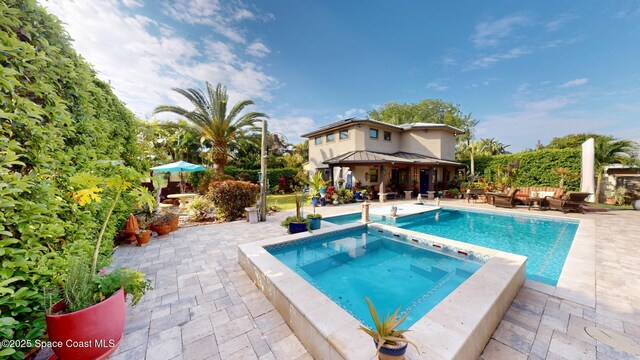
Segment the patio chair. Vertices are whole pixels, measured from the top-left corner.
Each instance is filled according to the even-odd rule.
[[[506,194],[493,194],[493,205],[497,207],[502,207],[511,208],[515,207],[516,201],[516,193],[520,190],[517,188],[513,188]]]
[[[591,194],[587,192],[567,192],[564,196],[560,198],[550,197],[549,196],[545,197],[545,205],[550,209],[558,210],[564,213],[573,211],[581,213],[585,213],[581,205],[583,204],[586,199]]]

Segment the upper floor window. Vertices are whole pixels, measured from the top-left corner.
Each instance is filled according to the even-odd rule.
[[[340,140],[344,140],[349,138],[349,132],[346,128],[345,130],[340,130],[339,134],[339,138]]]
[[[322,144],[322,138],[320,137],[316,137],[315,140],[315,144],[318,145]]]
[[[378,139],[378,129],[370,128],[370,138],[374,139]]]
[[[383,139],[387,141],[391,141],[391,133],[392,132],[384,131],[383,135]]]
[[[335,136],[332,132],[332,134],[327,134],[326,137],[326,141],[329,142],[333,142],[335,138]]]

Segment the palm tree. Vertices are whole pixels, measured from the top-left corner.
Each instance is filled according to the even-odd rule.
[[[635,142],[627,140],[614,140],[611,138],[600,138],[595,141],[595,171],[597,175],[597,180],[595,196],[597,203],[600,199],[601,184],[604,173],[604,168],[608,165],[619,163],[626,163],[632,161],[636,154],[637,146]]]
[[[480,144],[481,154],[486,156],[503,154],[507,153],[506,148],[511,145],[506,145],[498,141],[494,138],[486,138],[479,140]]]
[[[226,88],[219,83],[214,90],[210,83],[206,81],[207,95],[199,89],[190,88],[186,89],[175,88],[171,89],[187,98],[194,106],[195,110],[188,110],[178,106],[166,105],[160,105],[154,110],[154,114],[165,112],[170,112],[184,117],[188,122],[188,126],[198,131],[202,138],[211,141],[211,160],[216,166],[217,172],[223,172],[227,162],[229,145],[235,141],[243,130],[249,130],[255,128],[257,122],[269,117],[265,113],[251,112],[240,115],[247,106],[255,104],[250,100],[244,100],[237,103],[227,112],[228,97]]]

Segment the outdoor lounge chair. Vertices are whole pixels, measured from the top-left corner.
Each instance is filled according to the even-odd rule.
[[[493,205],[497,207],[504,207],[511,208],[515,207],[516,201],[516,193],[520,190],[517,188],[513,188],[506,194],[493,194]]]
[[[582,213],[584,212],[581,206],[590,194],[591,193],[585,192],[567,192],[563,197],[559,198],[550,197],[546,197],[544,201],[549,209],[559,210],[565,213],[573,211]]]

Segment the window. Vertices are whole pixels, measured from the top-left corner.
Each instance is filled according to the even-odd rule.
[[[374,139],[378,139],[378,129],[370,128],[370,138]]]
[[[315,144],[318,145],[322,144],[322,138],[320,137],[316,137],[315,140]]]
[[[376,167],[370,167],[369,172],[369,179],[370,183],[377,183],[378,181],[378,168]]]
[[[346,130],[340,130],[339,134],[339,138],[340,140],[344,140],[349,138],[349,131],[345,129]]]
[[[383,135],[383,139],[387,141],[391,141],[391,133],[392,132],[384,131]]]
[[[332,132],[332,134],[327,134],[326,137],[326,142],[333,142],[335,138],[335,136]]]

